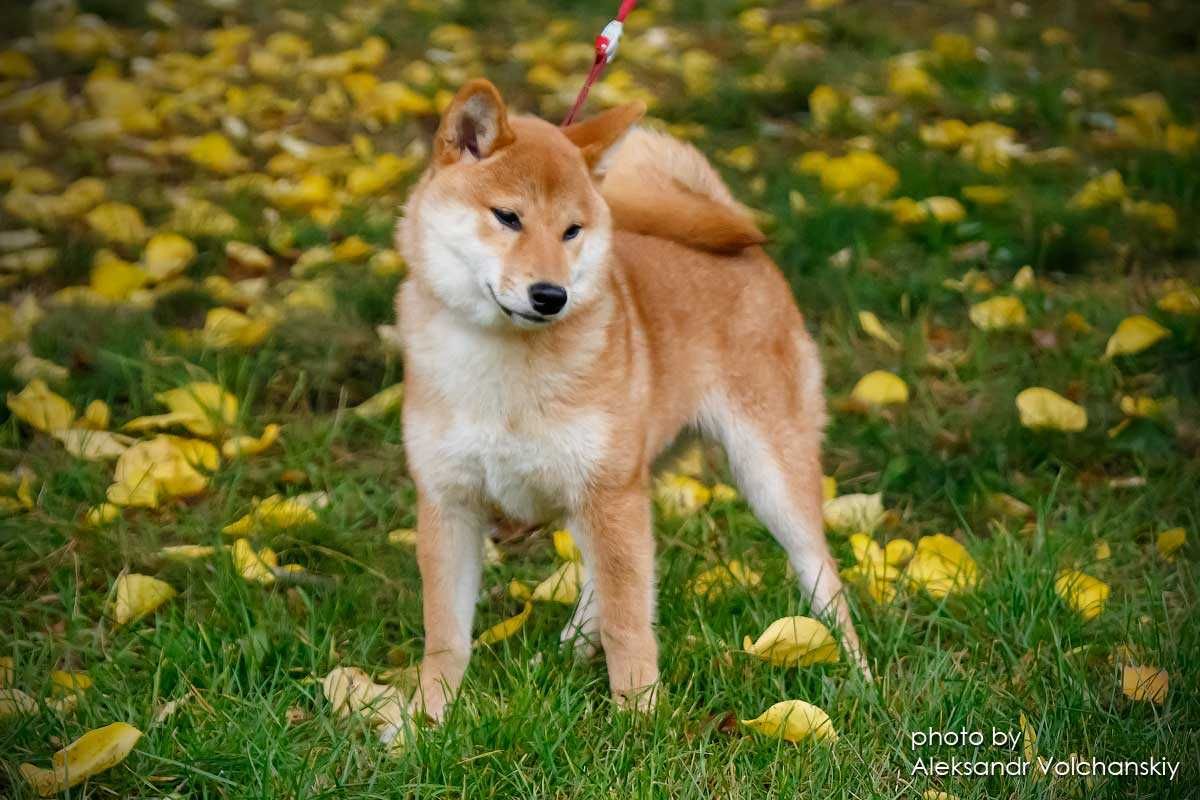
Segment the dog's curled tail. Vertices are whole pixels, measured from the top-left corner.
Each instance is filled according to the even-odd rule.
[[[696,148],[670,136],[643,128],[634,128],[623,138],[604,174],[601,190],[612,212],[615,228],[668,239],[706,251],[731,254],[766,241],[746,208],[737,202],[712,166]]]

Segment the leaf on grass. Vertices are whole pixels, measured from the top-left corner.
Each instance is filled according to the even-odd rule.
[[[241,457],[258,455],[268,449],[278,438],[281,428],[278,424],[271,423],[265,426],[262,434],[258,437],[243,435],[233,437],[225,441],[222,445],[222,453],[226,458],[233,459]]]
[[[909,398],[909,390],[907,384],[898,376],[893,373],[883,370],[875,370],[863,376],[854,387],[850,395],[852,399],[871,407],[879,407],[907,403]]]
[[[969,590],[976,585],[978,578],[978,567],[963,545],[943,533],[920,537],[904,574],[910,584],[923,590],[935,599],[941,599],[953,593]]]
[[[59,696],[85,691],[94,684],[87,672],[79,671],[55,670],[50,673],[51,689],[52,694]]]
[[[195,435],[209,437],[234,424],[238,411],[238,399],[213,382],[196,382],[157,394],[156,398],[173,413],[187,415],[190,419],[183,422],[184,426]]]
[[[175,589],[165,582],[154,577],[135,573],[128,573],[118,577],[115,587],[114,619],[118,626],[130,623],[151,613],[168,600],[174,597],[177,593]]]
[[[387,539],[390,544],[415,547],[417,540],[417,533],[415,529],[407,528],[399,528],[388,532]]]
[[[816,619],[803,616],[790,616],[776,620],[753,642],[748,635],[743,641],[743,650],[778,666],[806,666],[817,663],[833,663],[839,660],[838,645],[826,626]]]
[[[210,545],[186,545],[165,546],[158,551],[158,555],[169,560],[185,562],[209,557],[215,554],[216,548]]]
[[[697,595],[707,600],[713,600],[723,595],[726,590],[735,586],[751,589],[757,588],[761,583],[761,575],[735,559],[724,564],[720,564],[703,571],[690,581],[690,589]]]
[[[342,718],[360,714],[375,727],[390,726],[404,730],[407,726],[407,716],[401,691],[395,686],[374,683],[364,670],[354,667],[338,667],[329,672],[322,681],[323,693],[335,712]]]
[[[32,697],[19,689],[3,686],[0,690],[0,719],[11,716],[32,714],[37,713],[38,707],[36,700]]]
[[[1122,672],[1122,693],[1131,700],[1148,702],[1161,705],[1165,702],[1169,686],[1169,676],[1167,671],[1151,666],[1142,666],[1124,665]]]
[[[253,509],[247,514],[222,529],[225,534],[235,536],[244,536],[261,529],[281,529],[311,524],[318,520],[316,510],[325,507],[328,503],[328,494],[323,492],[311,492],[288,498],[275,494],[255,503]]]
[[[356,415],[364,419],[380,419],[401,409],[404,395],[404,383],[399,383],[382,390],[358,405],[353,410]]]
[[[1021,424],[1029,429],[1049,429],[1070,432],[1078,432],[1086,428],[1088,420],[1086,410],[1081,406],[1044,387],[1030,387],[1018,394],[1016,402]]]
[[[795,743],[811,738],[821,741],[836,741],[837,735],[827,714],[820,708],[801,700],[787,700],[774,704],[758,717],[750,720],[740,720],[743,724],[765,735]]]
[[[1131,355],[1144,351],[1161,340],[1170,336],[1170,331],[1152,319],[1143,315],[1134,315],[1123,320],[1109,339],[1105,349],[1105,359],[1121,355]]]
[[[248,539],[240,538],[234,542],[231,551],[234,567],[245,580],[266,585],[274,583],[276,579],[274,570],[278,565],[278,560],[274,551],[270,547],[255,551]]]
[[[84,517],[84,524],[90,527],[101,527],[108,524],[117,519],[120,515],[121,511],[120,507],[111,503],[105,502],[89,508]]]
[[[548,602],[554,602],[570,605],[576,603],[578,599],[582,579],[581,566],[578,562],[569,561],[560,565],[554,572],[535,587],[530,597],[533,601]]]
[[[476,641],[477,646],[494,644],[510,637],[522,628],[532,613],[532,602],[526,601],[521,612],[489,628],[481,634]]]
[[[1025,326],[1028,320],[1025,307],[1019,298],[1008,296],[995,296],[970,307],[968,315],[972,323],[980,329],[985,331],[1010,329]]]
[[[20,393],[7,395],[7,405],[14,416],[37,429],[47,432],[70,427],[75,418],[75,409],[71,403],[51,390],[42,379],[33,379]]]
[[[1185,529],[1181,527],[1176,527],[1160,532],[1156,538],[1156,548],[1161,557],[1169,561],[1173,561],[1176,553],[1186,542],[1187,535]]]
[[[118,764],[126,758],[143,734],[137,728],[122,722],[116,722],[101,728],[91,730],[53,755],[51,769],[44,769],[24,762],[19,769],[28,783],[43,797],[48,797],[80,783]]]
[[[118,506],[157,507],[164,498],[190,496],[200,493],[208,484],[208,477],[199,470],[214,471],[219,465],[219,454],[214,446],[201,440],[165,435],[160,435],[151,440],[139,442],[129,448],[118,458],[114,473],[114,482],[107,490],[108,501]]]
[[[569,530],[563,529],[552,532],[553,546],[559,558],[565,561],[582,562],[582,554],[575,542]]]
[[[1111,590],[1107,584],[1092,576],[1076,570],[1061,570],[1056,577],[1055,584],[1056,591],[1065,603],[1085,620],[1090,620],[1098,616],[1104,609]]]
[[[864,332],[874,339],[884,344],[894,351],[899,351],[903,348],[900,343],[884,325],[874,313],[869,311],[858,311],[858,321]]]
[[[654,499],[666,517],[680,518],[692,515],[708,504],[711,499],[711,492],[707,486],[691,476],[666,471],[656,479],[654,485]]]
[[[825,501],[823,508],[823,516],[825,524],[830,530],[841,532],[872,532],[880,525],[885,516],[881,493],[870,494],[857,493],[844,495]]]
[[[197,256],[197,248],[190,240],[176,233],[159,233],[150,238],[146,245],[141,260],[143,270],[155,283],[180,275]]]
[[[62,443],[67,452],[80,459],[91,461],[103,461],[117,458],[138,440],[131,437],[102,430],[91,430],[83,428],[61,428],[52,431],[51,435]]]
[[[206,314],[204,325],[200,334],[200,339],[205,345],[217,349],[237,347],[242,348],[251,348],[261,343],[272,330],[272,322],[267,319],[256,319],[231,308],[218,307],[210,309]]]

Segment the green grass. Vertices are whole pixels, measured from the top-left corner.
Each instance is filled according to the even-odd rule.
[[[362,420],[346,410],[403,378],[402,362],[381,344],[375,326],[392,322],[396,279],[345,262],[320,269],[335,310],[286,314],[263,343],[247,351],[212,349],[178,335],[222,302],[203,279],[227,274],[223,238],[203,237],[185,283],[146,306],[91,309],[48,301],[51,291],[86,282],[99,241],[77,221],[45,231],[60,260],[48,274],[1,284],[14,303],[28,290],[46,309],[26,339],[31,353],[71,370],[59,391],[80,409],[96,398],[111,404],[115,424],[163,410],[153,395],[189,380],[215,380],[241,400],[239,427],[256,433],[272,421],[285,426],[280,442],[261,456],[224,464],[199,497],[125,513],[107,528],[85,527],[84,510],[104,500],[112,466],[77,460],[0,408],[0,470],[32,473],[33,508],[0,516],[0,655],[15,658],[14,686],[42,699],[53,669],[86,670],[94,682],[72,715],[50,710],[0,719],[0,797],[33,797],[18,771],[92,729],[122,719],[146,733],[127,760],[68,793],[73,797],[915,798],[931,787],[968,798],[1191,798],[1200,790],[1200,580],[1200,326],[1154,308],[1167,277],[1200,284],[1200,161],[1196,155],[1099,147],[1090,128],[1132,94],[1161,91],[1180,123],[1194,122],[1200,80],[1191,4],[1154,4],[1149,21],[1135,21],[1112,4],[1036,4],[1020,19],[988,4],[1000,25],[987,62],[930,69],[945,91],[934,102],[884,102],[902,118],[889,133],[850,117],[823,133],[812,126],[806,95],[820,82],[876,98],[886,91],[884,59],[925,46],[939,29],[972,33],[976,11],[958,5],[859,3],[817,14],[792,1],[773,6],[774,19],[810,23],[812,49],[752,45],[736,23],[743,2],[645,3],[679,35],[670,52],[705,45],[721,60],[711,95],[689,96],[671,65],[627,47],[617,64],[658,97],[657,118],[706,126],[696,144],[709,153],[751,143],[760,163],[750,172],[723,170],[740,197],[773,216],[771,245],[821,346],[833,408],[824,463],[843,492],[883,492],[890,515],[877,540],[951,533],[979,563],[979,586],[940,602],[907,588],[887,607],[854,593],[855,621],[876,676],[867,684],[845,662],[796,669],[770,666],[741,652],[741,641],[782,615],[806,613],[782,552],[740,500],[656,523],[663,702],[646,717],[619,711],[610,700],[602,659],[581,663],[557,645],[570,608],[540,604],[518,635],[477,653],[445,726],[422,729],[406,749],[389,756],[364,721],[338,719],[323,696],[319,679],[336,666],[360,666],[375,675],[417,663],[422,642],[419,578],[412,549],[387,543],[388,530],[415,525],[414,489],[405,471],[401,419]],[[448,20],[475,30],[484,57],[440,72],[435,85],[454,89],[454,71],[493,76],[514,105],[562,112],[510,57],[510,45],[545,34],[547,17],[577,21],[566,41],[588,44],[609,6],[577,2],[487,4],[468,0],[450,4],[396,3],[365,25],[395,48],[378,73],[392,79],[424,51],[424,36]],[[1013,187],[1014,200],[953,225],[899,229],[884,210],[838,205],[789,164],[806,149],[843,152],[845,139],[866,134],[900,176],[895,196],[953,195],[978,182]],[[169,217],[166,188],[194,189],[235,214],[247,239],[268,248],[273,224],[300,250],[356,235],[384,249],[405,188],[349,208],[330,225],[285,211],[276,223],[262,216],[266,200],[174,163],[159,175],[112,178],[111,194],[139,204],[153,226]],[[911,731],[1018,729],[1022,713],[1036,729],[1041,755],[1182,761],[1178,778],[927,778],[911,774],[915,757],[1015,760],[997,748],[909,747]],[[330,495],[316,522],[255,537],[307,572],[267,587],[245,582],[225,555],[179,565],[156,555],[167,544],[228,544],[222,528],[248,511],[254,498],[311,491]],[[919,143],[918,125],[943,117],[1005,122],[1033,149],[1071,146],[1079,160],[1064,166],[1017,165],[998,176]],[[968,322],[968,296],[944,285],[975,267],[1003,291],[1021,265],[1032,264],[1043,284],[1021,294],[1031,321],[1023,331],[986,334]],[[486,570],[476,631],[521,609],[504,591],[511,579],[540,580],[556,565],[548,528],[499,542],[504,562]],[[1066,202],[1090,176],[1118,168],[1134,198],[1170,203],[1180,222],[1174,235],[1149,232],[1115,208],[1079,212]],[[759,736],[738,724],[783,699],[804,699],[829,712],[838,742],[794,745]],[[1040,384],[1084,404],[1090,423],[1083,433],[1033,432],[1019,426],[1013,397]],[[157,575],[180,592],[148,620],[118,628],[107,618],[114,580],[124,571]],[[428,140],[434,120],[414,117],[374,132],[353,119],[319,122],[292,119],[299,138],[327,145],[368,133],[384,150]],[[842,403],[861,374],[892,369],[913,391],[908,406],[864,416]],[[1111,584],[1112,594],[1100,617],[1084,622],[1054,592],[1060,568],[1077,567]],[[1149,313],[1173,334],[1146,353],[1109,361],[1100,358],[1116,323],[1132,313]],[[1171,676],[1163,706],[1126,699],[1115,657],[1125,647]],[[762,586],[702,601],[687,586],[699,571],[736,557],[763,574]],[[71,143],[43,131],[56,150],[35,160],[68,179],[106,171],[103,146]],[[1122,394],[1175,398],[1165,420],[1139,420],[1113,438]],[[1077,107],[1063,97],[1081,67],[1109,69],[1115,84]],[[198,26],[219,23],[208,6],[187,4],[177,47],[201,53]],[[116,25],[155,26],[140,4],[83,3]],[[91,63],[35,54],[43,77],[64,76],[75,93]],[[264,35],[288,26],[265,1],[229,14]],[[858,327],[858,310],[874,311],[905,345],[892,354]],[[1156,554],[1155,535],[1181,525],[1190,538],[1172,562]],[[998,491],[1030,504],[1030,518],[998,518],[987,502]],[[968,354],[951,373],[926,366],[930,341]],[[0,391],[22,388],[12,341],[0,353]],[[750,92],[738,81],[759,72],[782,75],[782,91]],[[1074,32],[1074,45],[1045,47],[1038,34],[1052,24]],[[1004,90],[1019,102],[1009,116],[988,112],[988,97]],[[322,53],[341,48],[319,24],[306,34]],[[342,6],[316,0],[293,5],[315,19]],[[1079,312],[1094,328],[1081,334],[1063,326],[1067,312]],[[839,563],[853,563],[846,536],[830,535]],[[0,150],[20,149],[16,127],[5,127]],[[267,277],[273,293],[289,279],[282,266]],[[702,480],[729,479],[717,457]],[[987,256],[964,260],[964,247],[981,242]],[[806,197],[804,213],[790,211],[789,191]],[[0,229],[27,226],[3,210]],[[1097,541],[1110,544],[1111,558],[1096,560]]]

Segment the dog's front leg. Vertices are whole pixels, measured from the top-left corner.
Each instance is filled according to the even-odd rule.
[[[592,565],[592,575],[599,616],[600,639],[605,653],[612,694],[621,705],[646,711],[655,703],[658,681],[657,644],[652,627],[654,615],[654,545],[648,495],[639,487],[625,487],[617,490],[596,490],[589,498],[579,520],[585,525]]]
[[[426,498],[418,497],[417,557],[422,583],[425,644],[418,689],[412,703],[414,709],[420,710],[439,723],[460,685],[471,653],[471,630],[480,583],[482,566],[481,552],[485,521],[478,512],[459,506],[436,506]]]

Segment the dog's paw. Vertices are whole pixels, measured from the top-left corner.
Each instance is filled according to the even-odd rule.
[[[614,699],[622,709],[642,713],[651,713],[666,694],[658,682],[635,689],[619,690],[614,690],[613,695]]]

